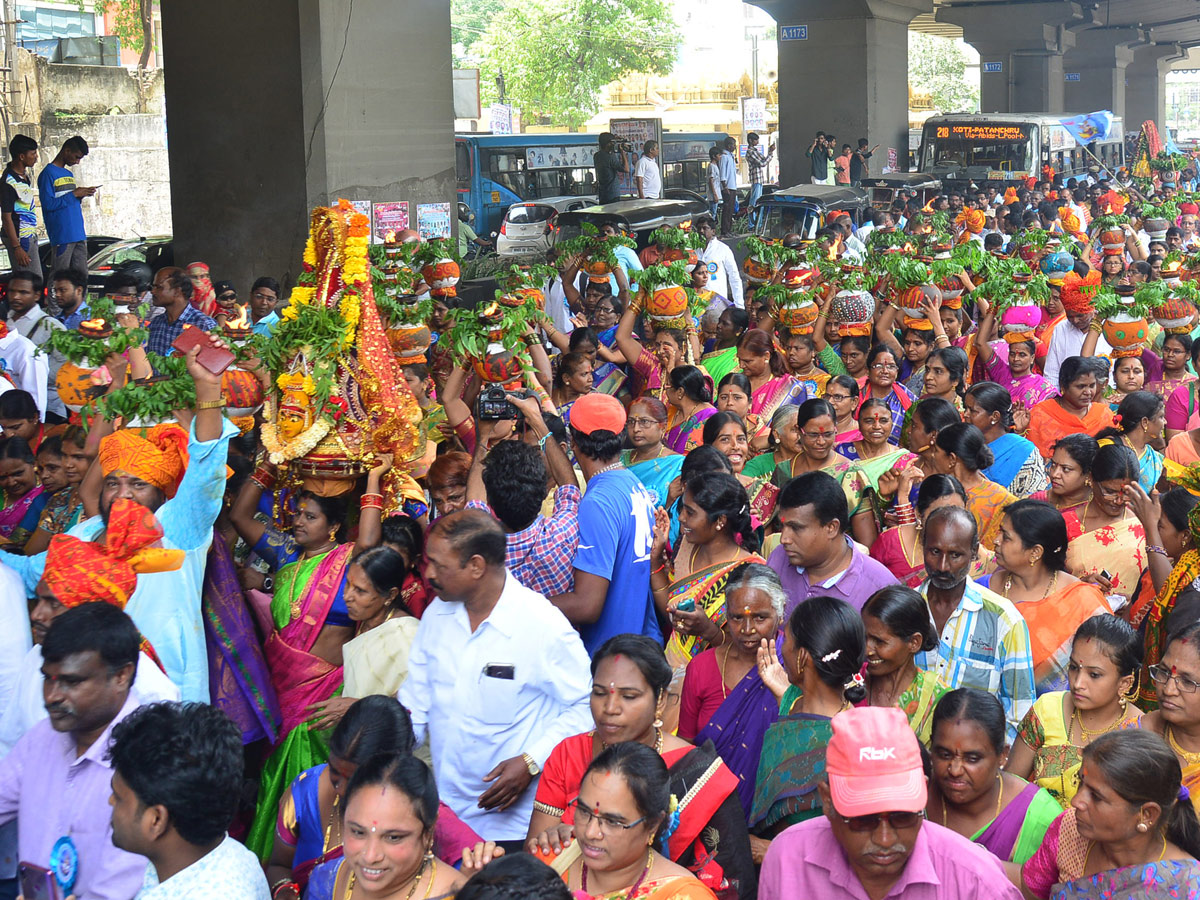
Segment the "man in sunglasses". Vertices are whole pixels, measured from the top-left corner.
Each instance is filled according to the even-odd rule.
[[[827,747],[827,778],[818,785],[824,815],[788,828],[771,842],[762,866],[757,900],[781,900],[799,897],[821,898],[843,896],[893,900],[934,900],[938,898],[988,898],[992,900],[1019,900],[1021,894],[1007,879],[1001,861],[979,845],[942,826],[924,820],[928,792],[918,742],[903,712],[896,708],[868,707],[849,709],[832,718],[832,737]]]

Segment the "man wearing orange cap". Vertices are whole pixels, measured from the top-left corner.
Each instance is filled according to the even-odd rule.
[[[616,397],[594,391],[576,400],[571,413],[571,445],[588,485],[578,511],[579,545],[574,558],[574,590],[548,598],[580,632],[589,656],[611,636],[627,633],[647,635],[659,641],[662,637],[650,592],[650,554],[653,538],[655,500],[633,473],[619,463],[626,421],[625,409]]]
[[[139,573],[173,571],[181,566],[185,552],[159,548],[164,531],[151,511],[129,499],[117,499],[109,512],[108,527],[101,542],[89,542],[67,535],[54,535],[47,550],[45,571],[35,590],[36,602],[30,616],[34,645],[24,657],[12,698],[0,716],[0,753],[7,752],[28,729],[47,716],[44,706],[41,644],[52,622],[69,609],[90,602],[106,602],[124,610],[137,585]],[[180,692],[159,667],[148,644],[143,647],[132,690],[143,703],[179,699]]]
[[[865,707],[848,709],[832,718],[832,736],[826,750],[827,779],[817,785],[824,815],[790,827],[772,840],[763,862],[758,889],[758,900],[782,900],[786,898],[885,897],[889,900],[935,900],[978,897],[993,900],[1019,900],[1021,893],[1008,881],[1001,861],[981,846],[943,826],[924,820],[928,797],[919,744],[903,712],[896,708]]]
[[[238,430],[222,416],[221,379],[196,361],[203,344],[188,352],[186,366],[195,383],[197,400],[190,438],[178,425],[160,425],[145,431],[145,438],[131,428],[102,437],[97,461],[103,478],[100,499],[100,515],[80,523],[68,533],[85,541],[97,541],[105,535],[114,503],[121,498],[132,500],[153,513],[163,529],[165,548],[185,551],[182,565],[175,571],[148,573],[139,579],[125,609],[156,652],[169,678],[180,688],[183,701],[209,701],[207,656],[200,601],[203,575],[213,527],[223,499],[228,441]],[[46,573],[47,554],[28,557],[9,557],[4,561],[22,576],[31,595]],[[115,367],[114,385],[124,384],[124,365]],[[209,336],[213,346],[222,346],[218,338]]]

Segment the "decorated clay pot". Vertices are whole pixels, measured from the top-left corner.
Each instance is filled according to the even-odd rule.
[[[424,323],[413,325],[393,325],[386,328],[385,333],[394,356],[401,365],[420,364],[426,362],[426,353],[431,343],[431,332]]]
[[[613,269],[606,261],[599,259],[589,259],[581,265],[582,270],[587,273],[590,279],[594,281],[606,281],[612,273]]]
[[[1066,251],[1057,251],[1047,255],[1040,263],[1041,272],[1050,280],[1062,280],[1067,273],[1072,271],[1074,266],[1074,257]]]
[[[645,302],[644,311],[654,322],[665,322],[679,319],[686,314],[688,307],[688,296],[685,289],[677,285],[668,285],[655,290]]]
[[[1166,332],[1178,334],[1190,332],[1197,310],[1191,302],[1179,297],[1169,296],[1165,302],[1154,309],[1153,314],[1156,321]]]
[[[222,396],[226,403],[226,412],[230,417],[250,416],[255,414],[262,406],[264,399],[263,384],[257,375],[234,365],[227,369],[222,375]]]
[[[819,308],[811,296],[798,294],[776,309],[775,318],[780,325],[786,328],[793,334],[804,334],[813,332],[815,322],[819,314]]]
[[[517,308],[531,304],[538,309],[542,309],[544,305],[544,296],[540,290],[535,287],[519,287],[508,291],[499,297],[498,301],[501,305],[511,308]]]
[[[1125,243],[1125,232],[1119,228],[1111,228],[1100,232],[1099,239],[1104,255],[1117,255],[1124,253]]]
[[[696,251],[690,248],[667,248],[662,251],[661,255],[661,259],[664,264],[668,264],[679,261],[686,261],[689,266],[694,266],[698,261],[698,257]]]
[[[449,258],[441,258],[431,264],[422,267],[422,275],[435,297],[449,297],[455,295],[455,288],[460,279],[461,273],[458,263]]]
[[[870,335],[876,303],[873,296],[867,291],[842,290],[838,292],[831,303],[829,313],[831,319],[838,323],[839,331],[843,336],[854,335]]]
[[[959,275],[950,275],[938,284],[938,288],[942,291],[942,301],[959,300],[965,288],[964,283]],[[957,306],[961,306],[960,302]]]
[[[1170,226],[1169,222],[1165,218],[1155,217],[1144,220],[1143,226],[1147,233],[1151,241],[1165,241],[1166,233]]]
[[[769,282],[774,275],[774,269],[769,265],[752,256],[748,256],[744,261],[743,266],[743,271],[748,281],[753,284],[763,284]]]
[[[937,286],[930,284],[923,284],[907,288],[900,292],[896,299],[897,304],[905,314],[907,327],[932,328],[932,324],[928,321],[925,310],[920,305],[925,298],[941,299],[941,291]]]
[[[55,386],[61,400],[68,409],[77,413],[95,396],[104,391],[99,382],[91,377],[96,370],[82,367],[68,360],[61,365],[56,377]]]
[[[365,462],[349,458],[336,429],[332,429],[310,453],[291,462],[291,468],[301,477],[303,488],[321,496],[339,496],[353,489],[358,478],[368,470]]]
[[[811,283],[815,273],[810,268],[799,266],[793,266],[786,270],[781,283],[786,287],[793,288],[798,288]]]
[[[1032,340],[1034,329],[1041,323],[1042,311],[1038,304],[1026,303],[1011,305],[1001,314],[1001,329],[1004,334],[1027,334]]]
[[[1144,317],[1135,317],[1126,313],[1120,313],[1105,320],[1101,326],[1105,338],[1113,349],[1113,356],[1122,357],[1139,355],[1146,345],[1148,338],[1148,325]]]
[[[493,343],[488,346],[486,359],[481,360],[477,359],[473,361],[474,370],[483,381],[493,383],[507,383],[520,377],[522,372],[521,362],[508,349],[497,343]]]

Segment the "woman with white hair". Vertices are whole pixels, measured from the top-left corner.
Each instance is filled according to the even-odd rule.
[[[745,563],[730,573],[725,587],[726,618],[724,642],[695,656],[687,666],[681,701],[679,736],[700,746],[711,739],[718,754],[739,779],[738,794],[747,816],[752,806],[763,736],[779,716],[779,701],[760,677],[756,661],[759,648],[776,639],[782,623],[787,599],[777,574],[764,563]]]

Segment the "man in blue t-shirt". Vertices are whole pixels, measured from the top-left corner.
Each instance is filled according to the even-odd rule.
[[[588,485],[578,510],[579,544],[574,560],[574,591],[549,598],[579,631],[590,656],[612,635],[631,633],[662,639],[649,587],[651,549],[653,538],[655,500],[638,478],[619,463],[626,418],[624,406],[612,395],[594,392],[577,399],[572,407],[570,427],[571,445]]]
[[[95,195],[97,187],[78,187],[73,173],[67,167],[76,165],[90,152],[86,140],[80,136],[73,136],[66,141],[53,161],[44,167],[38,178],[38,188],[47,234],[53,250],[51,272],[71,268],[87,276],[86,234],[80,200]]]

